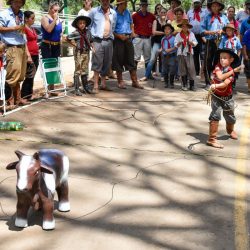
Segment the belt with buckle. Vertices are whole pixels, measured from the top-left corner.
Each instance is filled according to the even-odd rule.
[[[46,40],[42,40],[43,43],[45,43],[53,45],[58,45],[61,43],[59,42],[61,41],[57,42]]]
[[[215,96],[225,101],[227,101],[231,99],[232,99],[232,95],[226,96],[222,96],[215,94],[214,93]]]
[[[105,41],[114,40],[112,38],[108,37],[109,38],[104,38],[94,37],[93,40],[95,42],[102,43],[100,42]]]
[[[25,45],[17,45],[7,44],[6,47],[9,48],[7,47],[20,48],[25,48]]]
[[[152,36],[139,35],[138,36],[139,38],[144,39],[148,39]]]

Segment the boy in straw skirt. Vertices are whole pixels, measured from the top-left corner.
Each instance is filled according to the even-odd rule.
[[[187,19],[183,19],[182,23],[177,25],[181,28],[181,32],[176,35],[175,42],[175,47],[179,48],[178,49],[177,51],[178,65],[179,75],[181,76],[182,80],[182,90],[186,91],[187,89],[187,81],[189,78],[190,90],[194,91],[195,89],[194,85],[195,81],[196,75],[193,57],[193,49],[197,44],[198,43],[195,37],[194,33],[188,30],[192,28],[192,26],[188,21]]]
[[[75,93],[78,97],[82,95],[79,88],[80,86],[80,82],[79,78],[81,78],[82,88],[83,86],[83,92],[90,94],[92,93],[92,91],[87,81],[88,75],[89,53],[91,49],[92,48],[93,48],[91,35],[89,30],[87,28],[90,24],[91,23],[91,19],[89,17],[85,16],[79,16],[75,18],[76,19],[72,22],[72,26],[77,29],[73,33],[69,34],[66,38],[67,41],[75,47],[74,52],[75,67],[74,78]]]
[[[217,141],[217,137],[219,122],[221,119],[221,111],[223,111],[223,115],[226,121],[226,129],[231,138],[237,140],[237,135],[234,129],[234,125],[236,121],[236,118],[234,114],[234,109],[235,105],[234,103],[232,85],[234,81],[234,77],[235,73],[240,71],[240,66],[235,68],[232,67],[232,63],[239,66],[239,58],[237,54],[231,49],[226,48],[224,49],[219,49],[216,53],[216,55],[219,59],[219,61],[212,73],[212,83],[210,87],[211,99],[211,106],[212,110],[209,117],[210,122],[209,125],[209,137],[207,143],[207,145],[217,148],[223,148],[223,145]]]
[[[205,17],[201,24],[201,31],[206,40],[205,50],[204,63],[204,71],[206,86],[206,88],[209,88],[210,84],[210,77],[214,64],[215,57],[219,41],[220,41],[221,36],[223,27],[229,22],[228,18],[223,14],[221,12],[224,8],[225,7],[221,0],[213,0],[208,2],[207,6],[210,11]]]

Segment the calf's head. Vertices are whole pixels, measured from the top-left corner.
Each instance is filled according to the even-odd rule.
[[[6,169],[16,169],[17,175],[17,183],[16,185],[17,191],[24,192],[32,190],[34,183],[37,183],[38,180],[41,172],[42,172],[50,174],[54,173],[46,166],[42,165],[39,159],[39,155],[37,152],[33,155],[26,155],[19,151],[15,151],[16,154],[19,159],[19,161],[14,162],[7,165]]]

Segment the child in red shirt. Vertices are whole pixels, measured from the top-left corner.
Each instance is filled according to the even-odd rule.
[[[216,65],[214,70],[212,74],[212,83],[210,87],[210,90],[212,94],[211,105],[212,110],[209,117],[210,122],[209,131],[209,137],[207,143],[207,145],[217,148],[223,148],[224,146],[217,142],[217,137],[219,122],[221,119],[221,110],[223,110],[223,115],[226,121],[226,129],[231,138],[237,140],[237,135],[234,129],[234,125],[236,121],[236,118],[234,114],[234,109],[235,105],[233,97],[233,92],[232,85],[234,81],[234,77],[235,73],[240,71],[240,66],[233,69],[231,65],[234,61],[234,66],[239,62],[239,58],[237,54],[235,54],[233,50],[225,48],[226,49],[220,49],[216,52],[220,62]]]

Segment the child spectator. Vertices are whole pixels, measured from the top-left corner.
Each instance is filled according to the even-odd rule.
[[[212,73],[212,83],[210,87],[210,91],[212,92],[211,102],[211,106],[212,110],[209,117],[210,122],[209,129],[209,137],[207,143],[207,145],[217,148],[223,148],[223,145],[217,142],[217,137],[219,122],[221,119],[221,110],[223,110],[223,115],[226,121],[226,129],[231,138],[237,140],[237,135],[234,130],[234,126],[236,119],[234,113],[234,108],[235,106],[233,98],[232,84],[234,80],[234,73],[240,71],[240,66],[233,69],[231,65],[232,65],[233,61],[235,65],[239,64],[239,58],[237,54],[233,50],[225,48],[226,49],[219,49],[216,56],[219,58],[219,62]]]
[[[179,75],[181,76],[182,80],[182,90],[186,91],[187,89],[187,79],[189,79],[190,89],[190,90],[194,91],[195,89],[194,85],[195,81],[196,74],[195,69],[193,57],[193,47],[195,47],[198,43],[193,32],[189,31],[192,27],[193,26],[189,23],[187,19],[183,19],[182,23],[177,25],[180,29],[181,27],[181,32],[176,35],[175,40],[175,47],[179,48],[178,49],[177,51],[178,63]]]
[[[170,88],[174,88],[174,80],[176,72],[176,48],[174,44],[175,38],[172,34],[174,30],[173,26],[171,24],[167,24],[164,26],[164,30],[165,36],[162,38],[161,43],[162,60],[163,74],[165,84],[165,88],[168,88],[170,85]]]
[[[242,43],[243,47],[243,54],[245,69],[244,69],[247,80],[248,86],[248,91],[250,94],[250,29],[247,31],[246,31],[243,37]]]
[[[225,34],[224,34],[218,47],[220,49],[227,48],[231,49],[239,56],[240,56],[242,47],[241,43],[239,39],[236,35],[235,32],[238,30],[236,30],[234,25],[232,24],[227,24],[223,29],[223,30]],[[236,79],[238,79],[238,73],[236,73],[234,79],[233,88],[235,88],[236,84]],[[218,59],[215,61],[218,62]],[[240,65],[236,65],[234,66],[238,66]]]
[[[91,48],[93,48],[91,35],[89,30],[87,28],[90,24],[91,23],[91,19],[89,17],[85,16],[79,16],[72,22],[72,26],[77,29],[66,37],[66,39],[68,42],[75,46],[74,54],[75,66],[74,79],[75,93],[78,97],[82,95],[79,88],[80,86],[80,82],[79,77],[81,77],[81,81],[83,89],[83,93],[85,92],[89,94],[93,93],[87,81],[88,77],[87,78],[88,74],[89,54]]]

